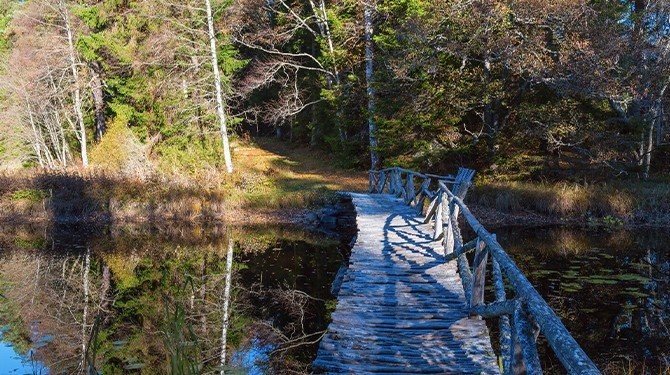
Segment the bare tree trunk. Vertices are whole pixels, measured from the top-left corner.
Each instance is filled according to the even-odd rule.
[[[376,107],[374,83],[374,63],[373,65],[374,55],[373,28],[373,19],[376,8],[375,0],[364,0],[364,23],[365,31],[364,35],[365,43],[365,72],[367,89],[368,103],[368,123],[369,143],[371,163],[371,169],[375,170],[380,168],[380,162],[377,150],[378,146],[377,133],[377,126],[375,122],[375,113]]]
[[[660,115],[659,110],[659,105],[655,104],[652,110],[652,117],[649,122],[647,130],[646,139],[646,144],[643,150],[644,154],[642,159],[643,175],[643,179],[648,179],[649,177],[651,162],[652,153],[654,148],[654,141],[655,125],[658,120]],[[643,143],[644,145],[644,138]]]
[[[109,292],[111,283],[111,276],[110,269],[108,265],[104,265],[102,273],[102,282],[100,292],[100,296],[99,309],[103,312],[107,310],[109,306],[110,300],[108,297]]]
[[[29,117],[34,138],[33,145],[40,167],[44,167],[45,165],[42,155],[42,143],[41,136],[38,132],[34,120],[32,109],[28,106]]]
[[[219,120],[224,152],[224,157],[227,170],[228,173],[232,173],[233,171],[227,128],[227,120],[223,100],[222,85],[220,71],[218,65],[218,60],[216,44],[216,34],[214,28],[214,23],[211,4],[211,0],[205,0],[207,15],[208,30],[210,42],[211,62],[214,75],[214,81],[216,92],[217,113]]]
[[[81,369],[86,373],[86,365],[87,343],[87,329],[88,307],[89,297],[90,293],[89,288],[89,281],[90,259],[90,248],[87,248],[83,268],[83,281],[82,279],[84,296],[83,303],[82,324],[81,363]]]
[[[229,327],[229,314],[230,294],[232,275],[233,249],[233,241],[232,236],[229,236],[228,241],[228,245],[226,259],[226,269],[225,284],[223,300],[223,316],[221,342],[221,352],[220,361],[221,369],[220,374],[222,375],[225,373],[224,368],[226,361],[227,349],[226,351],[228,329]]]
[[[99,63],[95,61],[88,64],[91,72],[91,77],[90,86],[94,104],[95,126],[95,140],[99,142],[106,131],[105,114],[106,103],[104,97],[101,67]]]
[[[86,131],[83,116],[81,92],[75,47],[74,44],[74,38],[66,5],[61,0],[60,4],[61,10],[63,15],[68,42],[68,50],[69,54],[71,71],[74,82],[74,88],[73,92],[74,100],[74,109],[79,129],[79,138],[81,150],[82,163],[83,167],[88,167],[87,140],[86,135]]]
[[[662,143],[663,143],[663,138],[665,131],[664,132],[665,124],[665,112],[663,106],[663,102],[659,100],[658,108],[656,128],[656,144],[658,145]]]

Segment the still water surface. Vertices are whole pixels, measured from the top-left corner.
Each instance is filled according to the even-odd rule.
[[[0,241],[0,374],[81,373],[83,369],[104,374],[205,373],[272,373],[307,372],[336,301],[330,292],[331,284],[348,251],[341,241],[285,228],[226,228],[151,230],[86,231],[81,228],[55,228],[4,227]],[[497,231],[498,238],[604,373],[663,373],[670,359],[669,330],[670,294],[670,234],[653,231],[612,231],[556,228],[526,229],[508,228]],[[545,369],[560,372],[557,361],[544,346],[541,350]],[[230,289],[226,292],[227,274],[231,274]],[[222,347],[226,354],[225,365],[221,365]]]
[[[620,230],[557,228],[523,229],[509,228],[498,231],[498,240],[515,260],[517,264],[540,293],[561,318],[566,327],[604,373],[619,374],[669,374],[670,370],[670,235],[666,228],[630,231]],[[546,345],[540,348],[545,370],[557,370],[561,367],[557,359],[550,355]]]

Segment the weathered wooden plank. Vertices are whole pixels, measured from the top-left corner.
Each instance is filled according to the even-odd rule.
[[[535,341],[542,330],[554,352],[569,373],[590,374],[599,374],[598,370],[575,341],[554,313],[496,241],[495,236],[486,231],[462,201],[476,172],[472,169],[460,168],[455,178],[445,179],[396,167],[387,169],[394,176],[396,196],[400,196],[405,204],[412,206],[420,204],[419,213],[423,211],[423,199],[432,200],[422,224],[433,222],[432,236],[434,240],[443,238],[444,261],[457,260],[458,275],[463,287],[462,292],[456,291],[455,296],[465,296],[470,314],[481,317],[498,317],[500,328],[500,343],[505,373],[519,374],[523,373],[540,374],[541,370]],[[397,230],[396,234],[403,240],[401,253],[389,254],[387,245],[383,247],[384,260],[380,266],[369,251],[363,257],[352,255],[352,267],[369,267],[372,272],[349,278],[353,283],[367,285],[369,289],[362,293],[358,290],[348,292],[349,302],[341,304],[352,309],[344,320],[366,317],[372,328],[391,332],[399,327],[396,321],[398,317],[428,322],[427,326],[436,329],[448,321],[449,316],[422,312],[391,314],[385,311],[371,311],[365,305],[393,308],[421,303],[428,309],[439,309],[439,304],[462,305],[461,301],[452,298],[431,300],[431,282],[407,278],[414,288],[401,285],[394,278],[406,273],[412,276],[425,274],[434,275],[436,270],[424,261],[424,256],[437,256],[435,249],[419,245],[421,240],[428,240],[428,236],[414,234],[409,231]],[[458,222],[461,209],[467,223],[477,234],[477,247],[472,270],[465,255],[469,248],[463,242]],[[483,303],[487,261],[490,253],[492,259],[493,279],[496,302],[488,304]],[[503,274],[515,289],[516,300],[506,300]],[[417,323],[405,326],[411,334],[422,332],[421,327],[427,324]],[[425,178],[418,194],[414,194],[414,176]],[[430,178],[436,178],[438,186],[437,192],[430,191]],[[411,263],[414,267],[398,267],[392,264]],[[406,226],[418,231],[417,226],[406,221]],[[449,275],[447,283],[455,283],[456,277]],[[362,225],[376,224],[362,219]],[[376,175],[370,174],[371,184]],[[406,177],[403,184],[403,173]]]
[[[461,209],[465,219],[473,230],[486,244],[490,254],[499,264],[502,272],[513,286],[517,294],[524,297],[528,310],[534,318],[555,354],[569,373],[573,374],[600,374],[599,370],[575,340],[570,334],[556,314],[533,287],[514,262],[495,239],[493,235],[486,230],[470,211],[460,198],[454,196],[442,183],[441,188],[448,194]]]
[[[415,208],[406,205],[404,200],[388,195],[370,195],[352,194],[359,227],[358,238],[352,250],[348,268],[339,289],[338,302],[326,335],[321,342],[315,365],[315,372],[338,373],[449,373],[490,374],[499,373],[495,355],[491,349],[489,331],[484,321],[469,319],[467,302],[455,264],[445,262],[442,243],[432,239],[434,226],[423,223]],[[437,216],[441,225],[442,213]]]

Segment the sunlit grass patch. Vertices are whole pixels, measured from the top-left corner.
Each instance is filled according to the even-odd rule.
[[[185,170],[175,163],[172,169],[160,169],[148,174],[131,174],[106,168],[73,169],[62,171],[31,170],[0,176],[0,206],[6,207],[1,218],[8,219],[24,216],[71,220],[148,221],[177,220],[193,222],[230,220],[230,215],[245,216],[238,213],[248,210],[259,214],[311,208],[334,200],[335,192],[343,190],[364,190],[368,186],[366,173],[346,171],[336,168],[331,157],[319,151],[306,149],[292,149],[273,140],[262,140],[260,145],[252,142],[236,143],[234,155],[235,171],[231,174],[213,166],[192,170]],[[42,211],[40,215],[35,215],[36,211]]]
[[[512,181],[514,182],[489,182],[477,185],[471,191],[468,197],[468,201],[507,212],[528,211],[548,215],[570,218],[576,217],[602,219],[609,222],[618,221],[633,223],[670,224],[670,184],[633,181],[627,183],[607,184],[594,184],[527,182]]]

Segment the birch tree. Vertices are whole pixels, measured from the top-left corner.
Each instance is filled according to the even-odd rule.
[[[233,167],[228,136],[226,111],[224,105],[221,77],[218,60],[216,42],[216,34],[214,26],[214,20],[212,11],[211,0],[205,0],[206,12],[208,28],[208,34],[210,43],[211,61],[214,77],[214,83],[216,95],[216,101],[217,115],[219,122],[223,146],[224,157],[227,171],[229,173],[233,173]]]
[[[66,167],[71,163],[72,156],[68,139],[80,139],[84,130],[82,112],[77,115],[77,109],[81,109],[82,102],[76,100],[76,93],[81,91],[73,87],[73,71],[72,58],[73,46],[67,32],[70,26],[69,18],[61,12],[65,9],[44,3],[35,2],[26,5],[11,24],[11,28],[17,37],[14,41],[0,84],[9,95],[5,103],[10,105],[16,115],[14,125],[14,134],[32,147],[34,158],[40,166],[53,169]],[[84,141],[82,159],[86,160],[86,150]]]
[[[221,343],[220,365],[221,367],[220,374],[224,375],[225,371],[224,370],[227,358],[227,341],[229,325],[229,316],[230,314],[229,309],[231,294],[232,272],[233,254],[234,242],[231,235],[228,240],[226,258],[226,265],[225,284],[223,296],[222,314],[223,316],[222,320]]]
[[[372,171],[380,168],[380,162],[377,150],[378,146],[377,135],[377,127],[375,121],[376,104],[374,82],[374,46],[373,35],[374,31],[373,20],[376,9],[376,0],[366,0],[364,4],[364,25],[365,31],[364,35],[365,43],[365,71],[367,98],[368,118],[368,131],[371,167]]]
[[[62,0],[58,4],[58,10],[60,11],[63,21],[63,27],[67,37],[67,43],[70,66],[73,83],[73,105],[77,123],[78,131],[78,138],[80,145],[82,164],[84,168],[88,167],[88,156],[86,131],[82,106],[82,98],[79,73],[79,63],[77,53],[75,49],[74,33],[68,8],[66,3]]]

